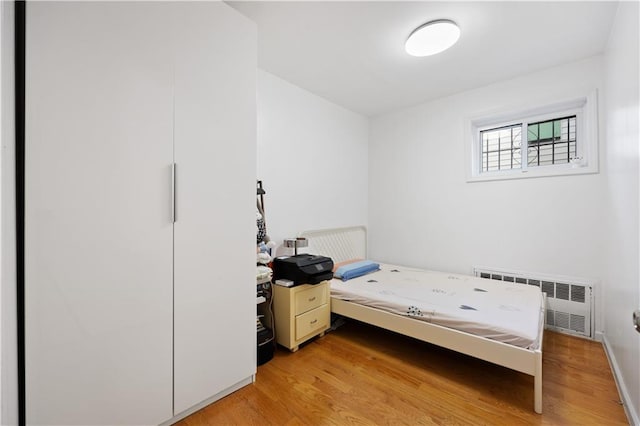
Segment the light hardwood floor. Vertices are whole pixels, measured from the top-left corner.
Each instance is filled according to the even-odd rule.
[[[252,425],[435,424],[509,425],[532,424],[561,425],[621,425],[627,422],[603,348],[599,343],[552,332],[545,332],[543,363],[543,415],[533,412],[533,377],[361,323],[351,321],[346,325],[303,346],[294,354],[279,348],[273,360],[259,367],[256,382],[177,423],[181,426],[206,425]]]

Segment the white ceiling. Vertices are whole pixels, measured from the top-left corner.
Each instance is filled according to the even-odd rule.
[[[231,6],[258,24],[258,67],[330,101],[367,116],[373,116],[546,68],[598,54],[604,50],[617,6],[615,2],[574,1],[546,2],[402,2],[358,1],[354,2],[264,1],[227,1]],[[413,29],[426,22],[444,18],[454,20],[461,28],[461,39],[450,49],[440,54],[421,58],[411,57],[404,52],[404,42]]]

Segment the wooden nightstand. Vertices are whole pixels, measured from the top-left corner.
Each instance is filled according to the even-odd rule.
[[[305,284],[289,288],[277,285],[273,285],[273,313],[275,318],[276,338],[278,343],[294,352],[298,350],[300,344],[317,335],[323,335],[330,325],[330,285],[328,280],[314,285]]]

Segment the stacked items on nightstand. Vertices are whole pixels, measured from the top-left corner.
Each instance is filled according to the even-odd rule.
[[[272,359],[274,352],[275,345],[274,338],[273,315],[271,310],[272,298],[272,291],[271,282],[273,273],[269,266],[272,260],[271,251],[275,244],[269,240],[266,231],[266,226],[264,218],[264,202],[263,197],[265,193],[262,187],[262,181],[257,181],[257,193],[258,197],[257,206],[257,271],[256,278],[257,290],[256,288],[257,317],[256,321],[257,327],[257,365],[261,365]]]
[[[256,321],[257,325],[257,364],[261,365],[267,362],[273,357],[274,347],[274,336],[272,322],[273,315],[271,313],[272,290],[271,286],[272,270],[268,267],[259,265],[257,268],[257,317]]]

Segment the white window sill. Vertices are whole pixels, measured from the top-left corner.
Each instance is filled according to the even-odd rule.
[[[468,176],[466,180],[468,183],[477,182],[533,178],[559,176],[583,175],[588,174],[594,174],[598,173],[598,166],[592,165],[577,166],[568,164],[566,165],[544,166],[526,169],[527,170],[508,170],[496,172],[486,172],[478,175]]]

